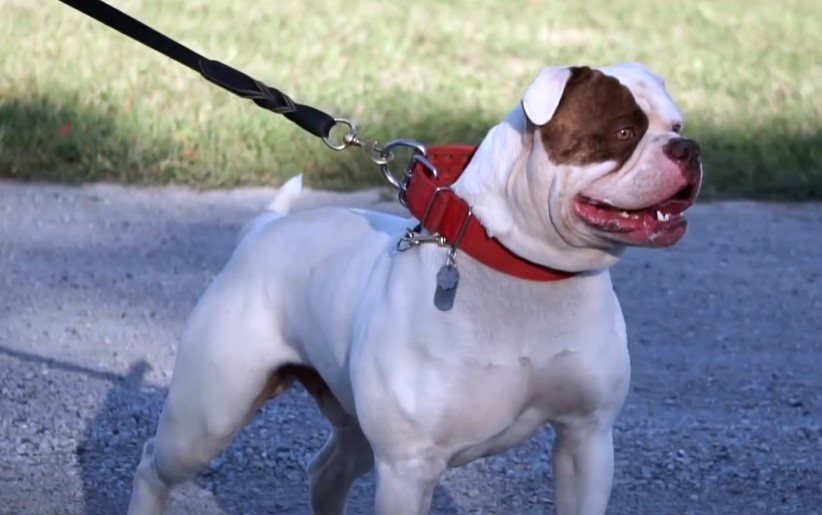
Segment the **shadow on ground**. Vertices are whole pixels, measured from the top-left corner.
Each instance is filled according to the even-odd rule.
[[[104,181],[151,184],[179,183],[208,187],[279,183],[297,170],[303,171],[309,184],[315,187],[345,189],[382,184],[380,175],[360,152],[341,154],[330,152],[317,140],[316,152],[302,152],[300,159],[289,155],[295,141],[301,146],[311,145],[313,137],[288,124],[289,141],[273,140],[275,136],[239,135],[233,148],[239,154],[222,156],[225,166],[216,170],[214,160],[222,150],[200,155],[184,147],[177,134],[148,134],[140,130],[139,115],[119,108],[101,112],[97,107],[78,104],[69,93],[58,98],[0,99],[0,177],[31,181],[51,181],[73,183]],[[763,127],[751,127],[733,124],[719,125],[710,120],[703,120],[695,113],[689,117],[690,135],[702,144],[706,170],[703,199],[741,197],[771,200],[801,200],[822,199],[822,126],[811,132],[802,133],[784,121]],[[490,126],[498,121],[474,110],[455,111],[453,106],[423,104],[425,112],[413,120],[404,115],[380,112],[379,118],[395,121],[367,126],[367,134],[415,138],[426,143],[478,143]],[[285,119],[272,118],[271,123],[290,124]],[[225,126],[208,130],[229,131]]]
[[[24,180],[78,183],[101,180],[119,182],[132,182],[142,178],[151,182],[166,182],[170,177],[163,174],[161,165],[171,158],[177,159],[180,151],[171,138],[141,133],[137,114],[121,110],[101,111],[95,107],[82,105],[68,93],[57,98],[39,96],[33,97],[0,99],[0,177]]]
[[[60,340],[65,330],[83,361],[100,359],[102,368],[112,368],[112,355],[127,353],[132,326],[137,337],[134,355],[142,355],[168,366],[164,344],[150,341],[160,335],[165,340],[176,334],[200,293],[227,259],[246,213],[241,204],[225,203],[215,208],[191,210],[186,201],[168,207],[170,213],[145,216],[143,200],[132,199],[136,203],[118,206],[120,220],[110,220],[105,214],[83,211],[91,225],[77,233],[78,241],[55,237],[69,226],[84,226],[85,220],[63,218],[74,203],[93,194],[76,190],[57,201],[43,188],[44,204],[59,227],[41,226],[9,248],[0,244],[0,263],[9,259],[0,283],[5,292],[0,302],[0,328],[9,328],[10,342],[19,348],[29,331],[42,331],[45,342]],[[44,369],[53,370],[52,381],[68,375],[83,376],[78,387],[67,377],[59,394],[87,399],[93,410],[69,409],[58,399],[46,396],[42,411],[58,419],[83,416],[84,422],[75,452],[87,515],[124,514],[131,488],[131,477],[140,456],[142,444],[154,432],[167,389],[143,380],[151,370],[147,361],[131,360],[127,374],[119,375],[33,351],[16,350],[3,344],[0,330],[0,353],[22,364],[33,364],[35,378]],[[226,515],[258,514],[260,505],[268,506],[266,513],[301,515],[308,514],[307,461],[323,445],[328,429],[311,398],[300,385],[266,405],[217,459],[193,483],[209,492]],[[371,472],[355,485],[349,504],[353,513],[373,513],[374,478]],[[462,513],[442,486],[436,491],[435,506],[442,513]],[[30,327],[57,318],[62,322],[42,328]],[[111,343],[102,343],[103,333],[110,334]],[[89,399],[105,385],[105,393]],[[29,313],[44,317],[28,321]],[[33,220],[19,222],[36,227]]]
[[[101,381],[110,385],[97,413],[86,424],[86,429],[76,448],[76,454],[81,473],[86,515],[101,515],[125,512],[130,494],[133,469],[139,459],[143,441],[152,435],[168,390],[143,383],[150,366],[146,361],[135,362],[124,376],[0,346],[0,355],[57,372],[80,375],[87,379]],[[299,409],[311,411],[309,395],[298,385],[293,390],[260,410],[250,425],[243,429],[230,446],[213,460],[211,465],[193,479],[193,484],[212,493],[221,510],[228,515],[244,515],[258,512],[261,501],[268,504],[268,513],[303,515],[309,513],[307,484],[304,470],[307,454],[318,450],[325,432],[321,431],[311,434],[302,433],[296,446],[287,435],[278,434],[278,428],[289,424],[276,408],[279,402],[304,404]],[[349,512],[361,514],[373,512],[374,477],[372,472],[363,477],[354,487],[349,502]],[[455,514],[462,513],[441,485],[435,492],[434,509],[438,512]],[[271,438],[259,439],[259,428],[270,428]],[[305,439],[311,440],[307,449]]]

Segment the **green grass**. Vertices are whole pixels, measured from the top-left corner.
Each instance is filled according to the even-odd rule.
[[[822,4],[819,0],[662,2],[658,0],[598,0],[583,2],[524,0],[375,1],[117,0],[113,4],[209,57],[223,61],[291,95],[296,100],[357,121],[367,139],[415,138],[427,142],[478,142],[489,126],[505,116],[540,67],[550,64],[603,64],[637,59],[662,74],[686,115],[688,134],[701,140],[706,162],[705,197],[822,199]],[[209,187],[277,183],[299,171],[313,187],[351,188],[382,183],[379,170],[357,151],[336,153],[280,116],[273,115],[208,83],[198,75],[55,1],[0,0],[3,24],[0,41],[0,176],[20,179],[77,182],[181,183]]]

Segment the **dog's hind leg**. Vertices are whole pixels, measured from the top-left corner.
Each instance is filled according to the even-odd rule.
[[[134,475],[132,494],[128,510],[128,515],[158,515],[162,513],[172,487],[191,478],[228,445],[237,433],[266,401],[287,388],[290,377],[282,372],[284,365],[295,358],[271,328],[276,327],[262,302],[254,302],[255,286],[236,281],[227,283],[219,277],[203,297],[192,315],[179,349],[169,390],[155,435],[145,443],[141,459]]]
[[[319,408],[332,425],[333,431],[323,447],[311,460],[308,467],[310,486],[310,502],[313,515],[343,515],[350,488],[358,478],[372,469],[374,465],[373,452],[355,417],[346,412],[317,373],[309,369],[302,369],[296,376],[315,399]]]

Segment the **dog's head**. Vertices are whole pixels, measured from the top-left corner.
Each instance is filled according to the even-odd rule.
[[[490,131],[454,190],[472,205],[477,216],[490,233],[515,252],[532,261],[567,270],[586,270],[611,265],[625,246],[666,247],[675,244],[685,235],[687,223],[682,213],[693,204],[701,186],[702,168],[698,143],[682,136],[683,117],[661,78],[639,64],[631,63],[599,68],[579,67],[551,67],[543,69],[526,89],[521,102],[508,118]]]

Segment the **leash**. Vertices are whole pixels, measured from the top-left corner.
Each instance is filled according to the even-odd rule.
[[[347,119],[334,117],[316,108],[295,102],[287,95],[278,89],[267,85],[220,61],[209,59],[101,0],[59,0],[65,4],[132,39],[195,71],[210,82],[242,98],[250,100],[262,108],[281,115],[309,133],[322,139],[325,144],[333,150],[339,151],[355,146],[362,148],[375,164],[386,166],[393,158],[393,154],[388,150],[380,147],[377,142],[365,142],[359,138],[355,124]],[[332,142],[330,136],[332,129],[341,124],[349,128],[340,143]],[[395,142],[392,148],[405,145]]]
[[[327,138],[336,122],[331,116],[315,108],[295,103],[291,98],[278,89],[266,85],[221,62],[208,59],[101,0],[59,0],[73,8],[197,72],[211,82],[243,98],[251,100],[260,107],[284,116],[288,119],[315,136]]]
[[[318,109],[294,102],[288,95],[219,61],[208,59],[101,0],[59,0],[65,4],[197,72],[208,81],[242,98],[250,100],[262,108],[283,116],[311,134],[320,138],[332,150],[341,151],[353,146],[360,147],[381,170],[386,180],[397,189],[399,202],[419,221],[419,226],[409,230],[397,242],[397,250],[403,252],[424,243],[433,243],[448,249],[446,261],[437,275],[434,305],[445,312],[453,306],[459,279],[456,258],[458,248],[485,265],[512,276],[531,281],[553,281],[565,279],[575,274],[552,269],[527,260],[513,253],[494,238],[488,236],[480,222],[474,217],[470,206],[453,192],[451,187],[468,165],[477,147],[470,145],[441,145],[428,148],[413,139],[395,139],[380,147],[377,141],[368,142],[360,139],[355,124],[348,119],[334,117]],[[401,147],[410,148],[413,153],[402,174],[395,176],[389,165],[394,159],[394,150]],[[333,142],[329,134],[336,125],[345,125],[349,129],[340,142]]]
[[[208,81],[242,98],[253,101],[257,106],[283,116],[311,134],[320,138],[332,150],[341,151],[353,146],[363,149],[370,159],[379,166],[387,181],[399,191],[399,201],[406,207],[405,192],[413,166],[420,162],[428,169],[435,169],[434,165],[425,159],[426,147],[419,142],[408,139],[396,139],[382,146],[376,141],[367,142],[359,138],[356,125],[346,118],[334,117],[316,108],[294,102],[290,97],[278,89],[267,85],[220,61],[209,59],[101,0],[60,0],[60,1],[99,22],[177,62],[197,72]],[[397,178],[388,165],[394,160],[393,150],[400,147],[410,148],[418,159],[410,161],[403,174]],[[348,129],[340,142],[333,142],[329,134],[336,125],[345,125]]]

